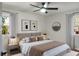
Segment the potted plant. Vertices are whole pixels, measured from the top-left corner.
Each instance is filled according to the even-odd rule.
[[[3,35],[8,34],[8,26],[7,25],[3,25],[2,28],[2,33]]]
[[[8,34],[8,27],[9,26],[5,25],[5,18],[2,17],[2,33],[3,35]]]

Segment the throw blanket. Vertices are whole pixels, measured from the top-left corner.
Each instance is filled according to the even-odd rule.
[[[57,41],[53,41],[48,43],[47,43],[35,46],[34,46],[30,49],[29,56],[41,56],[44,52],[57,47],[62,45],[65,44]]]

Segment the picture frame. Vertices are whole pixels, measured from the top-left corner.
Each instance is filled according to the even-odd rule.
[[[30,21],[25,19],[22,19],[21,22],[21,31],[29,31],[30,29]]]
[[[36,20],[31,20],[31,31],[37,31],[38,29],[38,21]]]

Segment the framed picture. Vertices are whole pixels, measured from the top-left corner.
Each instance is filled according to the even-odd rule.
[[[35,20],[31,20],[31,30],[35,31],[38,30],[38,21]]]
[[[30,22],[31,21],[27,20],[22,19],[21,22],[21,29],[22,31],[26,31],[30,30]]]

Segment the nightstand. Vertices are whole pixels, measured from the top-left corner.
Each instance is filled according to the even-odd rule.
[[[8,52],[7,50],[8,55],[12,55],[20,52],[20,48],[19,45],[9,45],[8,48]]]

